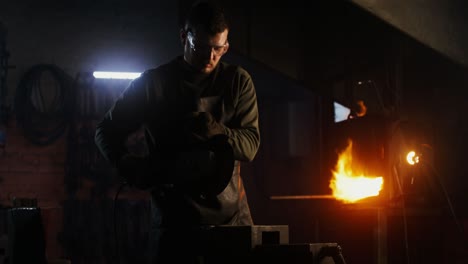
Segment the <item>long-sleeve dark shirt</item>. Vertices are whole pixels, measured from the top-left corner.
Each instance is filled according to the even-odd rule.
[[[129,151],[123,146],[129,134],[144,126],[147,144],[160,153],[168,153],[184,148],[183,119],[189,113],[199,111],[209,111],[219,123],[223,125],[223,129],[233,150],[233,154],[236,161],[231,179],[225,189],[217,195],[209,196],[186,192],[175,185],[162,185],[152,191],[152,195],[157,224],[161,226],[170,226],[180,224],[188,225],[243,224],[252,224],[250,213],[240,173],[240,161],[252,161],[257,153],[260,141],[256,92],[250,75],[240,67],[220,62],[214,71],[208,75],[193,73],[181,56],[174,60],[157,68],[144,72],[141,77],[135,79],[123,93],[97,126],[95,141],[103,156],[114,164],[118,164],[120,158]],[[154,177],[171,177],[167,175],[154,175]]]

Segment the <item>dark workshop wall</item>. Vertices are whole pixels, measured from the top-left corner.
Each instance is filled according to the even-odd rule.
[[[461,0],[439,1],[435,0],[417,1],[387,1],[379,0],[375,1],[363,0],[353,0],[357,5],[380,18],[384,21],[441,54],[463,65],[467,66],[468,58],[468,53],[465,48],[468,42],[468,37],[463,32],[467,21],[465,15],[468,8],[465,1]]]
[[[0,164],[0,205],[9,207],[13,198],[35,198],[42,210],[46,233],[47,255],[50,260],[62,257],[71,259],[76,263],[89,263],[113,254],[114,250],[110,248],[112,221],[112,197],[117,179],[108,176],[109,170],[97,167],[92,155],[95,150],[92,138],[94,122],[103,114],[101,107],[90,113],[87,109],[93,102],[87,101],[99,94],[108,99],[100,102],[108,104],[129,83],[95,83],[91,86],[84,78],[78,79],[79,74],[96,70],[127,71],[141,71],[159,65],[179,53],[177,14],[178,8],[176,1],[45,1],[27,1],[15,2],[5,1],[0,4],[0,20],[7,30],[6,46],[9,53],[9,69],[7,81],[8,92],[6,101],[11,111],[6,128],[6,143],[1,153]],[[77,116],[66,115],[70,125],[50,144],[39,146],[24,137],[25,132],[16,121],[16,111],[14,101],[20,82],[31,68],[39,64],[55,65],[62,69],[67,78],[77,81],[75,85],[82,90],[73,96],[84,101],[77,104]],[[147,228],[147,202],[126,204],[125,199],[147,200],[144,194],[122,193],[121,213],[134,215],[130,224],[119,226],[123,233],[131,229],[132,240],[145,239],[144,234],[136,230]],[[122,244],[131,249],[126,257],[135,257],[132,252],[142,252],[143,246],[133,243],[128,246],[128,241],[122,238]],[[99,169],[103,169],[102,177],[95,177]],[[49,83],[46,88],[54,87]]]

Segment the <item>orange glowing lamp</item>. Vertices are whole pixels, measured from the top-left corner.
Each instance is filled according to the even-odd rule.
[[[416,165],[414,164],[419,163],[419,157],[416,153],[415,151],[412,151],[408,152],[408,153],[406,157],[406,161],[407,159],[408,164],[412,165]]]
[[[383,185],[383,177],[377,176],[365,176],[361,173],[354,173],[352,166],[352,141],[350,141],[347,147],[339,156],[335,171],[332,172],[334,176],[329,185],[333,192],[333,196],[337,199],[347,203],[353,203],[362,199],[379,195]]]

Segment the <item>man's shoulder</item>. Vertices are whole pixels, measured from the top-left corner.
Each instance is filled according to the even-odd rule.
[[[222,71],[227,72],[229,72],[242,77],[247,78],[251,78],[250,74],[249,73],[246,69],[241,66],[236,64],[232,64],[222,61],[220,64]]]
[[[153,75],[169,71],[174,70],[178,67],[178,63],[176,59],[173,60],[157,66],[156,67],[145,70],[142,75]]]

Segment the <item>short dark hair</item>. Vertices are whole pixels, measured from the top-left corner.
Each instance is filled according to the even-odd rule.
[[[213,2],[209,1],[197,1],[191,8],[188,14],[186,19],[184,28],[188,31],[192,30],[195,26],[202,26],[208,33],[213,35],[219,33],[223,32],[224,30],[229,29],[229,24],[227,20],[222,7]]]

